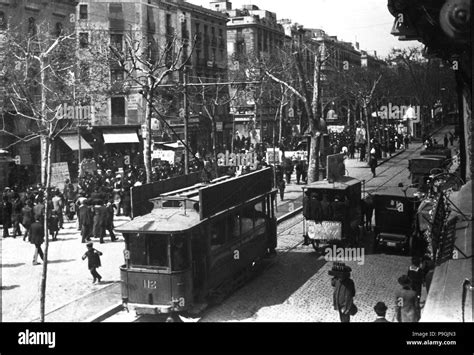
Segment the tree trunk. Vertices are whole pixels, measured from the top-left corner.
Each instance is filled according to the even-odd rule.
[[[214,162],[216,178],[219,177],[218,168],[218,157],[216,139],[217,141],[217,130],[215,118],[214,116],[211,120],[211,135],[212,151]]]
[[[43,259],[43,269],[41,281],[40,292],[40,321],[45,323],[45,313],[46,291],[47,278],[48,256],[49,245],[48,224],[48,217],[50,213],[50,207],[48,202],[49,198],[49,191],[51,183],[51,158],[52,146],[49,137],[44,137],[46,141],[46,162],[44,174],[45,174],[46,178],[44,201],[45,208],[44,217],[44,224],[45,246],[44,254]]]
[[[363,108],[365,117],[367,134],[366,136],[367,138],[367,148],[368,164],[370,164],[371,157],[370,153],[371,147],[370,125],[369,120],[368,109],[367,105],[364,101],[363,106]]]
[[[152,183],[152,173],[151,154],[152,136],[151,127],[153,107],[153,91],[152,87],[153,83],[151,78],[148,78],[148,82],[149,88],[146,94],[146,102],[147,100],[145,121],[146,127],[146,136],[144,142],[144,152],[143,156],[146,175],[146,179],[147,183]]]
[[[47,169],[47,138],[41,134],[40,139],[41,160],[41,182],[43,186],[46,186],[47,174],[46,175]]]

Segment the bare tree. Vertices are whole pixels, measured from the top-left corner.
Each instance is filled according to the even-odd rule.
[[[191,50],[189,50],[190,44],[187,39],[181,39],[177,36],[168,37],[164,46],[160,46],[160,43],[153,36],[130,31],[125,40],[125,47],[121,50],[113,46],[109,46],[115,58],[115,59],[127,75],[126,81],[128,80],[132,89],[136,89],[141,94],[145,101],[146,107],[145,117],[146,133],[147,131],[144,147],[144,161],[147,183],[152,182],[152,161],[151,157],[152,149],[152,138],[151,134],[153,113],[155,112],[160,96],[166,93],[167,89],[160,87],[164,83],[173,79],[173,74],[179,72],[183,72],[189,63],[194,48],[195,38],[192,42]],[[180,85],[175,83],[177,88]]]
[[[61,133],[73,127],[75,123],[64,109],[64,105],[71,105],[76,98],[81,101],[86,95],[90,98],[104,88],[99,84],[103,79],[100,75],[103,70],[104,61],[100,51],[85,56],[85,50],[79,55],[79,43],[73,31],[56,27],[52,29],[47,21],[30,26],[28,36],[20,36],[21,32],[12,28],[8,30],[4,39],[5,45],[2,50],[4,79],[4,103],[11,119],[21,122],[27,133],[17,132],[11,128],[3,115],[0,132],[9,137],[10,142],[3,148],[8,149],[20,144],[39,139],[41,150],[41,181],[45,189],[45,221],[44,226],[45,246],[40,295],[40,318],[43,323],[45,319],[45,311],[49,244],[47,219],[50,214],[50,205],[46,202],[50,199],[52,153],[54,145]],[[70,75],[75,69],[78,62],[84,68],[94,68],[97,72],[94,76],[98,83],[93,90],[87,88],[92,82],[84,82],[86,72],[84,70],[75,83],[71,83]]]
[[[301,46],[293,44],[292,47],[286,49],[285,59],[286,67],[293,67],[296,72],[298,79],[297,85],[285,78],[280,76],[275,72],[266,68],[264,72],[269,78],[288,89],[288,90],[303,102],[304,109],[308,118],[308,128],[306,133],[310,138],[310,147],[308,173],[308,183],[319,180],[320,152],[322,130],[324,127],[324,121],[322,117],[321,106],[321,84],[322,68],[328,59],[329,54],[324,45],[320,46],[314,53],[315,66],[314,73],[310,73],[306,73],[302,65],[303,61],[301,54]],[[312,74],[312,85],[307,77]],[[292,72],[285,71],[287,74]]]

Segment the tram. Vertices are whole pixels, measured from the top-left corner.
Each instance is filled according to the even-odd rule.
[[[196,305],[217,302],[248,280],[264,257],[275,250],[277,242],[275,208],[277,190],[273,188],[271,167],[248,174],[207,185],[199,184],[163,194],[151,200],[155,206],[151,213],[139,217],[119,227],[117,231],[123,233],[125,241],[125,265],[121,266],[122,298],[125,305],[135,309],[137,314],[175,314],[191,310]]]
[[[351,237],[357,233],[358,225],[361,220],[361,182],[354,178],[345,176],[336,181],[331,183],[326,180],[315,182],[303,187],[303,234],[306,244],[310,241],[315,250],[319,250],[320,245],[333,243],[338,244],[351,243]]]

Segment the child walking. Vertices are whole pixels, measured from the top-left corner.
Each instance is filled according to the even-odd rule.
[[[93,248],[93,244],[94,243],[90,242],[86,244],[88,250],[86,252],[82,257],[82,260],[88,259],[88,267],[92,276],[93,276],[93,283],[94,283],[98,280],[99,284],[100,283],[102,278],[100,274],[98,273],[96,269],[101,266],[100,257],[101,255],[102,257],[102,252],[99,251]]]

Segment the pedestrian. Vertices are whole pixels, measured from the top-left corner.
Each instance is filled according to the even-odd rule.
[[[404,143],[405,149],[408,149],[409,147],[409,139],[408,134],[405,134],[403,141]]]
[[[358,310],[353,301],[356,292],[354,283],[350,276],[351,268],[342,263],[334,263],[333,269],[329,271],[329,275],[333,276],[330,284],[334,287],[333,298],[333,303],[334,309],[338,311],[341,322],[350,322],[350,316],[355,314]]]
[[[398,322],[418,322],[419,318],[419,300],[416,292],[412,288],[410,279],[407,275],[403,275],[397,279],[402,288],[396,292],[395,298],[396,306],[396,316]]]
[[[39,217],[35,219],[35,221],[31,224],[30,231],[30,243],[34,245],[35,245],[35,252],[33,258],[33,265],[37,265],[39,264],[37,260],[38,254],[43,261],[44,261],[44,257],[42,249],[41,250],[41,245],[44,241],[44,226],[40,218]]]
[[[87,241],[90,241],[92,232],[93,220],[93,216],[92,212],[90,208],[87,204],[87,199],[83,199],[85,200],[81,200],[80,205],[78,209],[78,216],[79,226],[81,233],[81,240],[83,244]]]
[[[43,202],[43,198],[42,197],[38,197],[36,205],[33,208],[33,216],[35,220],[38,219],[42,222],[44,222],[45,206]]]
[[[362,143],[360,146],[360,161],[362,162],[366,160],[366,147],[365,143]]]
[[[280,195],[281,201],[285,200],[284,199],[285,185],[285,181],[282,177],[281,179],[279,179],[278,183],[277,183]]]
[[[97,271],[97,267],[98,269],[101,265],[100,256],[104,255],[103,254],[103,253],[93,248],[93,243],[91,242],[86,243],[87,249],[86,253],[82,256],[82,260],[88,259],[88,267],[92,276],[93,276],[93,282],[94,284],[97,280],[100,284],[102,277]]]
[[[374,310],[377,316],[377,318],[373,321],[376,322],[390,322],[386,319],[386,315],[387,307],[384,302],[377,302],[375,306],[374,305]]]
[[[52,209],[55,213],[58,219],[58,225],[60,229],[63,229],[63,225],[64,221],[63,216],[63,208],[64,206],[63,199],[59,190],[58,188],[54,193],[54,195],[52,198],[52,204],[53,208]]]
[[[445,134],[444,137],[443,142],[444,144],[444,148],[447,148],[448,146],[449,140],[447,134]]]
[[[94,205],[93,228],[93,236],[100,239],[100,244],[104,243],[105,229],[107,214],[108,213],[106,208],[103,204],[102,200],[96,200],[96,204]]]
[[[351,141],[349,144],[348,151],[349,149],[349,159],[354,159],[355,157],[355,146],[354,141]]]
[[[2,203],[0,207],[1,219],[3,227],[3,238],[5,238],[9,237],[9,228],[11,228],[12,209],[12,205],[10,201],[8,196],[4,194],[2,198]]]
[[[286,179],[286,184],[290,184],[291,180],[291,176],[294,170],[293,163],[291,159],[286,159],[284,168]]]
[[[14,238],[16,238],[16,236],[21,236],[21,230],[20,226],[22,219],[22,213],[21,213],[23,206],[23,204],[18,193],[15,192],[13,196],[12,208],[12,212],[11,219],[12,219],[13,231],[12,233]]]
[[[423,271],[420,266],[420,259],[417,255],[412,257],[412,262],[409,268],[408,269],[407,275],[409,278],[411,282],[412,289],[417,293],[418,298],[422,297],[421,296],[421,293],[423,281]]]
[[[107,211],[106,223],[105,224],[105,230],[108,231],[110,237],[112,242],[116,240],[117,240],[117,238],[114,233],[113,231],[114,227],[113,221],[114,217],[114,210],[116,207],[113,202],[113,200],[109,200],[106,207]]]
[[[303,163],[302,161],[298,161],[296,165],[296,177],[297,183],[299,186],[301,178],[303,170]]]
[[[369,165],[374,178],[376,177],[376,168],[378,163],[377,160],[374,147],[371,151]]]
[[[52,211],[52,212],[47,221],[48,225],[49,234],[51,235],[53,241],[56,241],[57,239],[58,232],[60,228],[59,223],[60,225],[60,220],[58,215],[56,211]]]
[[[31,225],[34,221],[33,216],[33,212],[32,203],[29,199],[25,201],[25,205],[22,209],[22,224],[25,229],[23,240],[24,242],[28,236]]]

